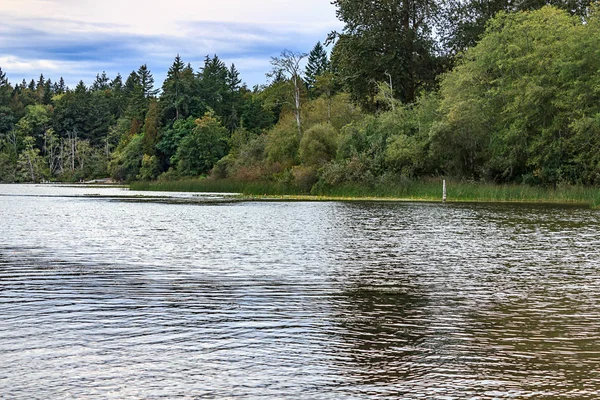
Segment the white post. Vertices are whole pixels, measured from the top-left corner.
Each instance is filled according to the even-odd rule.
[[[443,180],[443,202],[445,203],[447,198],[446,181],[447,180]]]

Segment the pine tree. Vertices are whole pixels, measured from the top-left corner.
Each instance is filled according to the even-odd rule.
[[[154,79],[152,74],[150,70],[148,69],[146,64],[144,64],[138,68],[137,74],[139,78],[140,85],[142,86],[143,94],[146,99],[156,96],[159,90],[157,89],[153,89],[154,85]]]
[[[101,91],[108,90],[109,88],[109,83],[110,79],[107,76],[105,71],[103,71],[101,75],[99,74],[96,75],[96,79],[92,85],[91,90],[95,92],[96,91]]]
[[[315,86],[316,80],[318,76],[329,70],[330,64],[328,58],[327,53],[322,45],[320,40],[314,47],[309,54],[307,64],[305,71],[305,79],[309,90],[313,90]]]
[[[0,87],[8,86],[8,80],[6,77],[6,73],[3,72],[1,68],[0,69]]]
[[[53,92],[58,95],[63,94],[65,93],[67,88],[66,87],[63,77],[61,76],[58,83],[55,82],[53,86]]]
[[[178,54],[172,64],[167,73],[167,78],[163,83],[160,99],[163,111],[163,118],[167,121],[177,120],[189,116],[193,107],[193,103],[195,95],[195,83],[194,71],[190,64],[185,65]]]

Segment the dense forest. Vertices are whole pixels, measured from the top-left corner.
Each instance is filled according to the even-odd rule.
[[[334,0],[338,16],[345,28],[325,39],[330,51],[320,42],[307,54],[283,50],[280,56],[272,58],[265,84],[248,89],[234,65],[227,66],[217,55],[207,56],[197,69],[176,56],[161,87],[155,86],[152,71],[144,64],[124,78],[100,73],[88,88],[82,81],[74,88],[67,88],[62,78],[55,83],[43,76],[12,85],[0,68],[0,182],[77,181],[110,176],[117,181],[166,180],[207,176],[213,179],[283,182],[306,192],[343,184],[384,185],[404,180],[443,176],[476,181],[548,185],[567,184],[600,185],[600,15],[591,4],[574,0],[543,2],[532,0],[517,2],[505,0],[450,2],[399,0]]]

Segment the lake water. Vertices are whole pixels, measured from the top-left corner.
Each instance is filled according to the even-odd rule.
[[[578,207],[535,205],[362,202],[239,202],[227,196],[207,195],[139,193],[117,188],[64,187],[47,185],[0,185],[0,398],[31,399],[83,398],[88,399],[224,398],[307,399],[375,398],[438,399],[597,399],[600,392],[600,212]]]

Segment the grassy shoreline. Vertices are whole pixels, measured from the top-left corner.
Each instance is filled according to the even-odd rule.
[[[442,202],[442,179],[405,182],[401,183],[376,186],[356,185],[343,185],[324,189],[311,193],[286,184],[274,182],[246,182],[227,180],[201,179],[191,179],[189,180],[141,182],[133,182],[130,186],[130,190],[144,191],[210,192],[215,193],[240,193],[242,197],[251,200],[291,200],[324,201],[341,200],[419,201]],[[600,207],[600,188],[579,186],[562,186],[551,188],[523,185],[495,185],[497,184],[447,181],[447,202],[504,202],[573,204],[588,205],[594,208]]]

